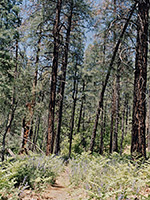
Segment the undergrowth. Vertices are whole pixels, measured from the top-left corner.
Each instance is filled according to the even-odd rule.
[[[138,161],[133,163],[130,158],[126,157],[121,157],[116,153],[111,156],[104,157],[100,156],[92,156],[87,153],[83,153],[83,154],[70,162],[71,171],[71,175],[70,180],[73,185],[79,185],[85,189],[89,193],[90,199],[107,200],[120,200],[141,199],[139,200],[146,199],[150,199],[150,159],[144,163]]]
[[[49,184],[53,185],[55,182],[56,177],[60,172],[63,168],[62,159],[59,157],[49,156],[49,157],[42,155],[33,155],[31,156],[18,156],[14,159],[15,158],[10,158],[10,159],[2,163],[0,163],[0,199],[2,200],[7,199],[11,200],[19,199],[19,197],[24,190],[28,188],[29,189],[40,190],[45,188],[47,184]]]

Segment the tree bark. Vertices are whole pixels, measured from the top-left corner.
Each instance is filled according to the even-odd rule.
[[[120,45],[122,41],[124,34],[127,28],[131,18],[133,14],[136,7],[136,4],[138,3],[135,3],[132,8],[129,15],[127,20],[126,23],[125,23],[122,31],[119,38],[114,50],[113,55],[111,59],[110,65],[109,65],[107,73],[104,84],[102,87],[102,89],[100,95],[99,102],[96,114],[96,117],[94,125],[93,132],[91,138],[90,148],[90,152],[93,153],[93,149],[94,147],[96,134],[98,123],[100,112],[103,105],[104,95],[107,84],[111,73],[112,67],[114,63],[114,61]]]
[[[115,127],[113,141],[113,152],[118,152],[118,137],[119,121],[119,117],[120,101],[120,66],[119,68],[120,64],[120,60],[117,67],[116,83],[116,87],[115,92],[116,90],[116,96],[115,94],[116,98],[116,103],[115,101],[116,105],[116,113],[115,118],[116,116],[115,121]]]
[[[60,133],[61,131],[62,117],[63,103],[65,87],[66,77],[66,73],[68,61],[68,56],[70,40],[71,27],[72,23],[73,7],[73,3],[71,3],[70,8],[70,14],[68,18],[68,24],[66,36],[66,40],[65,44],[64,55],[62,66],[62,70],[61,68],[62,74],[61,81],[60,92],[59,109],[58,114],[57,131],[56,135],[56,139],[55,154],[58,154],[60,151]]]
[[[148,152],[150,152],[150,88],[149,90],[149,95],[148,104],[149,110],[148,123]]]
[[[125,135],[127,135],[128,130],[128,126],[129,112],[129,108],[128,103],[129,105],[128,101],[128,97],[129,98],[127,93],[126,97],[126,101],[125,99],[126,104],[125,102],[126,108],[125,112],[126,118],[125,122],[126,120],[125,125]]]
[[[125,119],[124,121],[125,115],[126,101],[125,99],[125,101],[122,115],[122,134],[120,148],[120,155],[122,155],[123,149],[124,133],[125,135],[124,127],[124,123]]]
[[[55,104],[56,92],[57,74],[58,64],[59,52],[60,40],[59,36],[60,28],[60,18],[61,8],[62,0],[58,0],[57,3],[56,12],[56,16],[53,30],[54,42],[53,59],[52,71],[51,80],[50,101],[49,104],[48,124],[47,142],[46,151],[46,155],[52,154],[53,153],[54,137],[55,133],[54,132],[54,122]]]
[[[71,124],[69,138],[69,159],[71,156],[72,143],[73,135],[74,123],[75,111],[77,99],[78,89],[77,77],[76,76],[77,70],[77,66],[74,68],[76,68],[75,71],[74,81],[73,96],[72,94],[73,102],[72,115],[71,120]]]
[[[131,151],[132,157],[138,158],[139,157],[145,157],[146,159],[146,148],[145,129],[146,109],[146,92],[147,72],[147,63],[148,43],[148,19],[149,1],[147,0],[139,1],[138,6],[137,35],[136,57],[135,66],[134,90],[133,107],[132,129],[132,134]]]
[[[77,132],[81,131],[80,130],[80,128],[82,116],[83,107],[85,98],[84,90],[85,92],[85,82],[83,79],[83,85],[82,92],[82,96],[80,110],[79,119],[78,123],[78,127]]]
[[[114,82],[114,87],[113,85],[114,89],[113,87],[112,98],[112,107],[111,120],[110,135],[110,150],[109,148],[110,155],[112,153],[113,141],[114,126],[114,122],[116,110],[116,98],[115,94],[116,96],[115,88],[116,90],[115,85],[115,80]]]
[[[102,155],[103,155],[104,145],[104,136],[105,132],[106,120],[106,104],[104,110],[102,110],[101,116],[102,114],[101,119],[101,132],[100,143],[99,154]]]

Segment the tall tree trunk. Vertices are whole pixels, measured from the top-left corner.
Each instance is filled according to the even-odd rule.
[[[103,105],[103,102],[105,90],[111,73],[112,67],[114,63],[114,61],[120,45],[122,41],[124,34],[127,28],[131,18],[133,14],[136,7],[136,4],[138,3],[135,3],[132,8],[132,10],[131,10],[128,18],[124,26],[117,43],[114,50],[113,55],[111,59],[111,60],[107,73],[104,84],[102,87],[102,89],[100,95],[99,102],[96,114],[96,117],[93,130],[91,138],[90,147],[90,152],[93,153],[93,149],[94,147],[96,134],[99,118],[100,112]]]
[[[110,155],[112,153],[113,141],[114,126],[114,122],[116,110],[116,94],[115,89],[116,91],[115,84],[115,80],[114,83],[112,95],[112,109],[111,113],[112,111],[111,116],[111,120],[110,135],[110,150],[109,148]]]
[[[129,112],[129,108],[128,103],[129,105],[128,97],[129,99],[128,95],[127,93],[125,103],[126,107],[125,112],[126,117],[125,124],[125,135],[127,135],[128,130],[128,126]]]
[[[126,101],[126,98],[125,101],[122,115],[122,134],[120,148],[120,155],[122,155],[123,149],[124,133],[125,135],[124,126],[124,122],[125,120],[124,121],[125,117]]]
[[[149,90],[149,94],[148,105],[149,109],[148,107],[149,112],[148,121],[148,152],[150,152],[150,88]]]
[[[85,82],[83,79],[83,85],[82,92],[82,96],[80,110],[79,119],[78,123],[78,127],[77,132],[81,131],[80,130],[81,121],[82,117],[83,106],[85,98],[85,93],[84,95],[85,87]]]
[[[76,78],[77,69],[75,69],[74,83],[73,92],[72,99],[73,97],[73,106],[72,110],[71,123],[70,131],[69,138],[69,159],[71,156],[72,143],[73,135],[74,123],[75,111],[77,99],[78,89],[77,76]]]
[[[54,42],[53,59],[52,71],[51,80],[50,101],[49,104],[48,124],[47,142],[46,151],[46,155],[52,154],[53,152],[54,139],[55,135],[54,130],[54,122],[55,104],[56,91],[57,75],[58,63],[59,55],[60,35],[59,37],[60,27],[60,18],[61,8],[62,0],[58,0],[57,3],[56,12],[56,16],[53,30]]]
[[[146,109],[146,92],[147,72],[147,63],[148,43],[148,16],[149,4],[149,0],[141,1],[139,1],[138,5],[137,36],[136,56],[135,67],[134,89],[133,109],[132,128],[132,138],[131,149],[131,153],[133,157],[141,157],[141,156],[146,158],[146,148],[145,129]]]
[[[60,150],[60,133],[61,131],[62,117],[63,103],[65,87],[66,77],[66,73],[68,61],[68,56],[70,40],[71,27],[72,23],[73,7],[73,3],[71,3],[70,8],[70,14],[68,18],[68,26],[67,28],[66,39],[64,53],[63,61],[62,66],[62,70],[61,68],[62,74],[61,81],[60,92],[59,109],[58,114],[57,131],[56,135],[56,139],[55,154],[58,154]]]
[[[115,127],[113,141],[113,152],[118,152],[118,138],[119,122],[119,117],[120,101],[120,70],[119,65],[120,67],[120,60],[117,67],[116,83],[116,90],[115,88],[116,94],[116,112]]]
[[[101,132],[100,143],[99,154],[102,155],[103,155],[104,145],[104,136],[105,132],[106,120],[106,104],[104,110],[102,110],[101,117]]]

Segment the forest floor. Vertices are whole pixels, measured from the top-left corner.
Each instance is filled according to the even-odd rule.
[[[70,172],[68,167],[65,167],[65,170],[58,176],[54,185],[52,186],[48,186],[44,191],[40,192],[36,192],[32,190],[25,190],[21,195],[20,199],[23,200],[86,200],[88,199],[87,194],[83,188],[79,186],[74,187],[70,186],[69,175]]]

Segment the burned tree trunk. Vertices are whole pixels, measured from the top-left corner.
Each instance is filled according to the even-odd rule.
[[[133,109],[132,128],[132,136],[131,151],[132,157],[133,157],[137,158],[142,156],[146,158],[146,148],[145,129],[146,109],[146,92],[147,72],[147,63],[148,43],[148,16],[149,4],[149,0],[141,0],[143,1],[139,1],[138,5],[137,36],[136,56],[135,67],[134,89]]]

